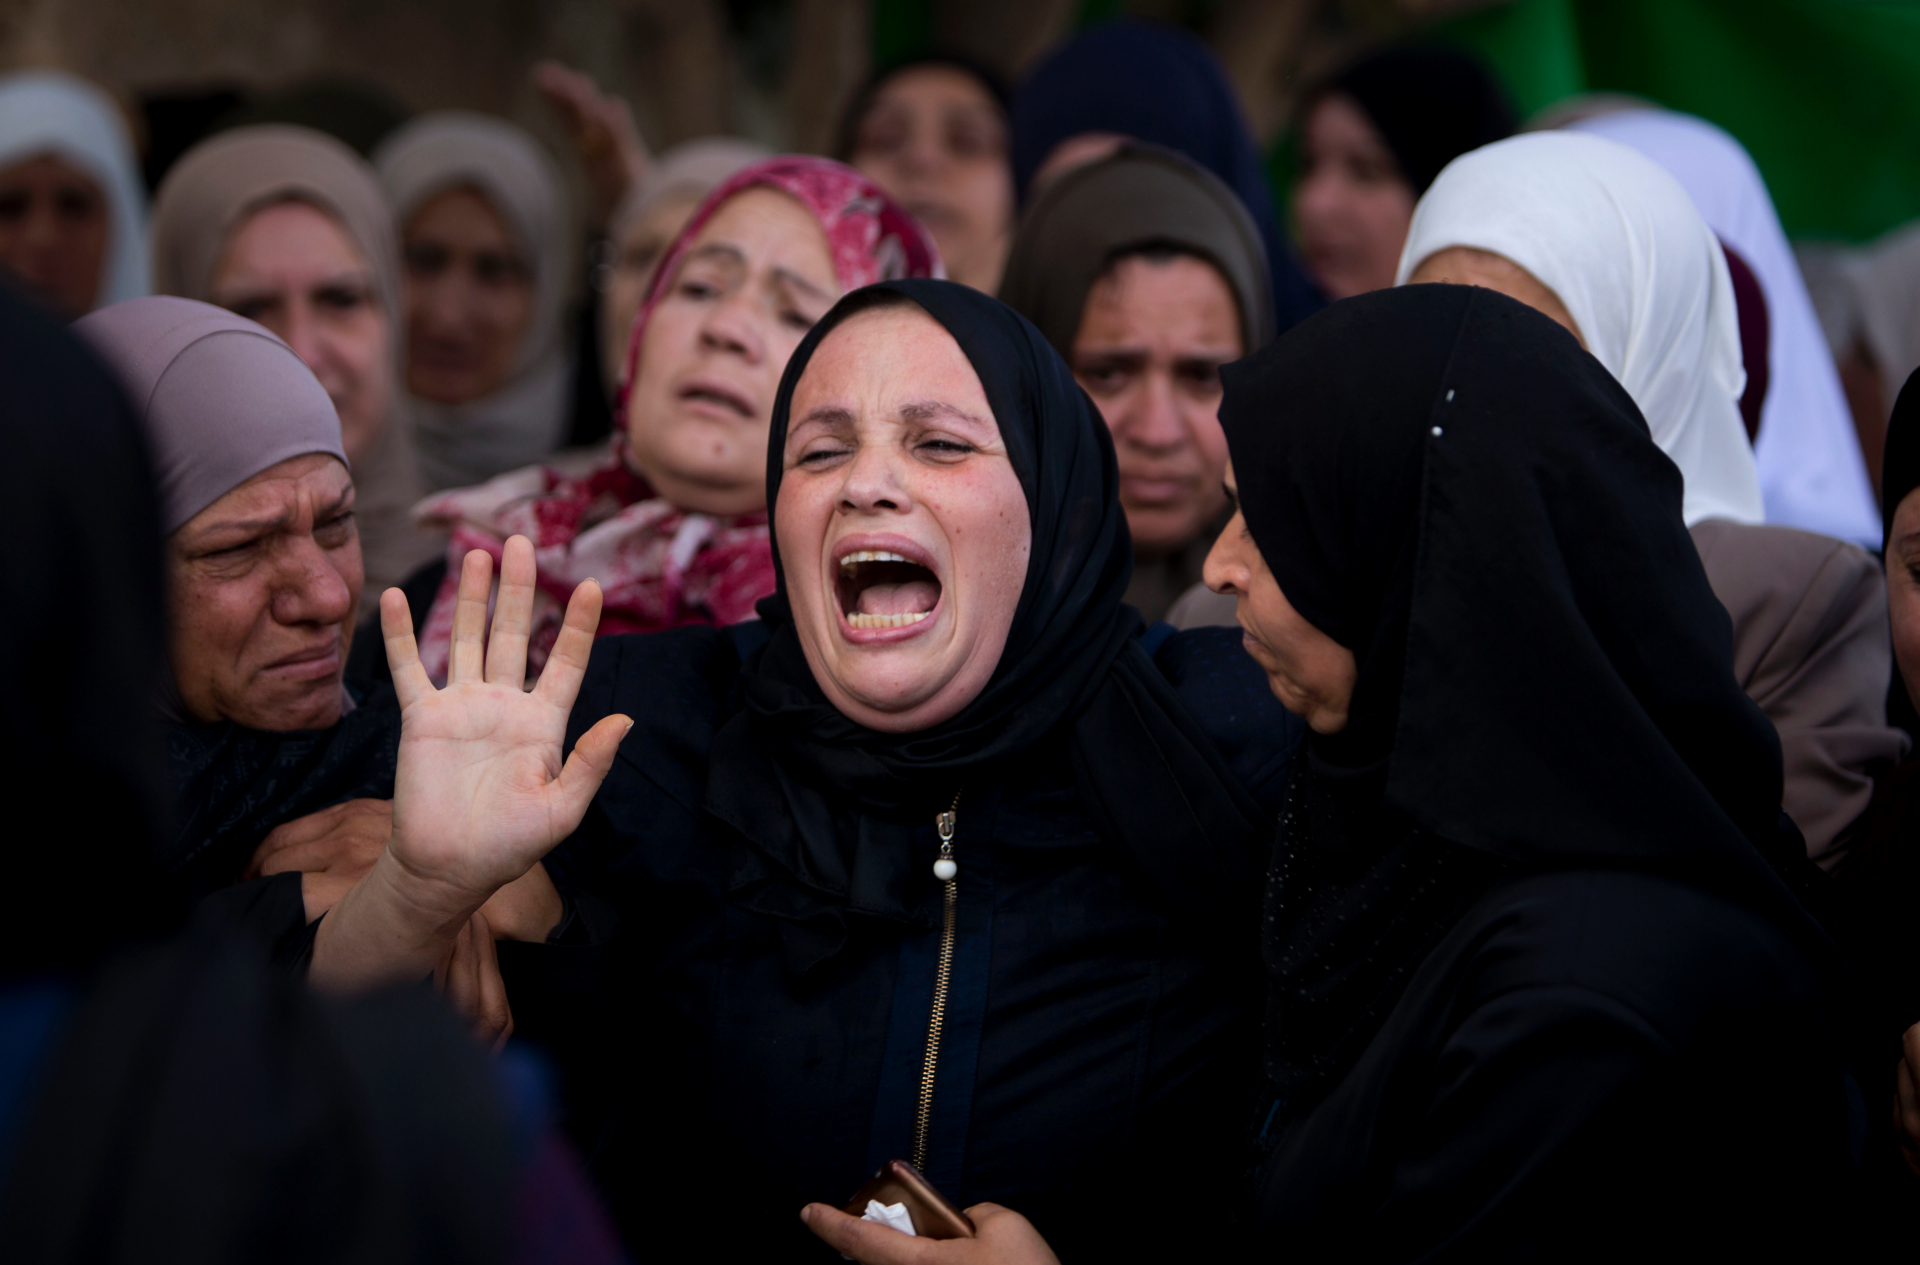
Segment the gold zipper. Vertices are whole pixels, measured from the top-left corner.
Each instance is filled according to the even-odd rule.
[[[957,921],[957,864],[953,858],[953,843],[960,793],[956,792],[951,808],[935,816],[941,848],[933,870],[944,887],[944,912],[927,1040],[911,1149],[911,1161],[915,1168],[924,1171],[926,1167],[933,1096],[941,1037],[950,984]]]

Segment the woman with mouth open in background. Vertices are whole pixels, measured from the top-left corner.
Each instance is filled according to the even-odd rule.
[[[482,648],[491,566],[477,551],[463,564],[449,687],[433,690],[414,653],[404,601],[389,592],[381,605],[405,716],[393,840],[385,857],[321,925],[311,966],[317,984],[348,989],[415,975],[474,909],[545,964],[547,988],[600,1018],[609,1077],[596,1173],[641,1259],[788,1259],[819,1251],[794,1212],[808,1201],[843,1202],[887,1159],[912,1158],[951,1199],[1014,1201],[1063,1250],[1091,1259],[1232,1258],[1233,1227],[1191,1223],[1237,1152],[1252,1081],[1258,876],[1301,722],[1281,710],[1233,629],[1196,629],[1144,644],[1138,615],[1122,604],[1131,559],[1108,428],[1039,331],[997,301],[951,282],[902,280],[870,287],[836,305],[794,353],[774,408],[765,469],[779,585],[755,622],[592,641],[600,594],[582,583],[536,690],[521,693],[535,551],[509,540],[490,647]]]
[[[595,577],[604,591],[603,633],[655,631],[692,623],[722,625],[752,617],[754,603],[774,589],[763,478],[767,428],[781,372],[805,333],[842,293],[881,279],[936,276],[940,266],[933,243],[912,219],[871,182],[838,162],[786,155],[747,168],[708,196],[666,253],[632,328],[611,461],[578,477],[538,464],[429,499],[416,512],[424,524],[450,532],[447,572],[420,631],[421,657],[434,681],[446,680],[463,556],[477,547],[500,559],[506,538],[524,534],[534,543],[539,573],[528,665],[537,675],[560,629],[567,596],[582,579]]]

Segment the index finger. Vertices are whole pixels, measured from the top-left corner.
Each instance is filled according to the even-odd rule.
[[[578,584],[570,597],[564,622],[534,691],[540,697],[565,711],[571,710],[588,664],[601,613],[602,593],[596,580],[589,578]]]
[[[380,597],[380,613],[383,638],[393,685],[403,710],[415,700],[432,692],[434,688],[420,660],[406,595],[401,589],[394,587],[384,590]]]

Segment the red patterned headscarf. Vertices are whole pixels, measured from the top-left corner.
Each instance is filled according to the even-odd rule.
[[[723,203],[746,188],[771,187],[794,197],[814,215],[826,236],[838,283],[844,292],[883,280],[944,275],[933,240],[913,218],[863,175],[834,161],[804,156],[784,156],[747,168],[708,195],[664,256],[633,326],[623,374],[613,459],[579,478],[542,465],[511,472],[480,486],[439,494],[414,511],[421,524],[450,531],[448,570],[420,638],[423,663],[436,681],[445,681],[461,559],[473,548],[485,549],[499,562],[506,537],[523,533],[535,544],[538,580],[529,658],[530,673],[540,670],[558,633],[568,597],[579,580],[594,576],[606,593],[599,634],[653,631],[691,624],[723,625],[751,617],[756,600],[774,591],[769,525],[765,511],[722,518],[685,510],[660,497],[626,461],[627,400],[648,322],[690,244]]]

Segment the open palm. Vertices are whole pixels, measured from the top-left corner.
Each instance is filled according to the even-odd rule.
[[[582,735],[571,757],[561,762],[567,720],[585,672],[601,606],[601,590],[589,579],[571,595],[562,630],[535,689],[523,689],[536,567],[531,542],[517,535],[506,543],[490,638],[484,635],[493,562],[482,550],[468,553],[461,572],[447,687],[436,690],[421,664],[404,595],[390,588],[382,597],[381,615],[387,653],[402,712],[390,853],[413,877],[480,900],[525,873],[579,824],[631,722],[624,716],[607,716]]]

